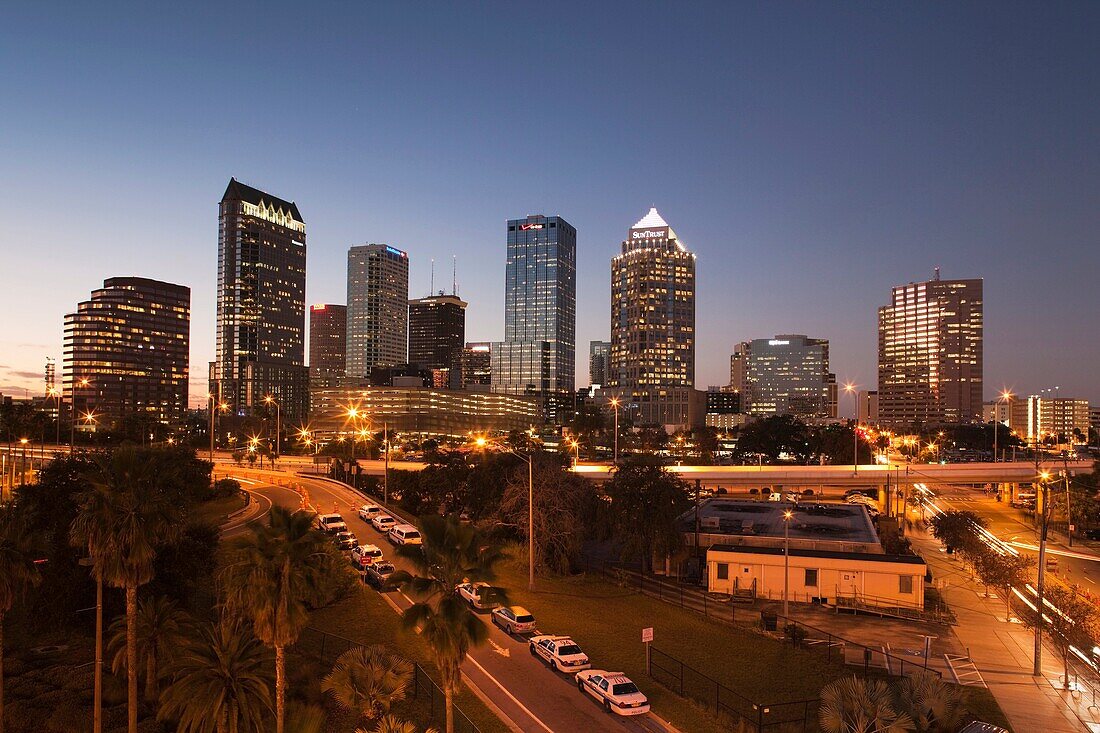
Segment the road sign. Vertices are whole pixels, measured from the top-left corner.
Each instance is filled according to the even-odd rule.
[[[647,643],[654,641],[654,630],[652,627],[642,628],[642,642]]]

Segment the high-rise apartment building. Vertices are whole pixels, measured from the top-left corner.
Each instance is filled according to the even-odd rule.
[[[265,397],[278,400],[284,421],[305,419],[309,408],[308,370],[305,364],[305,310],[306,226],[295,204],[231,179],[220,203],[216,359],[210,366],[210,389],[235,415],[244,416],[263,409]]]
[[[346,361],[346,335],[347,311],[346,306],[335,304],[319,304],[310,306],[309,335],[309,369],[311,390],[335,387],[339,386],[345,375]]]
[[[93,415],[85,422],[110,428],[128,414],[140,413],[164,424],[179,423],[187,410],[189,349],[190,288],[140,277],[118,277],[105,280],[102,288],[92,292],[90,300],[79,303],[76,311],[65,316],[63,375],[63,397],[78,420],[83,415]]]
[[[743,409],[753,416],[790,415],[812,419],[835,418],[837,414],[836,381],[829,364],[829,342],[825,339],[812,339],[800,334],[789,334],[767,339],[757,339],[740,344],[733,365],[741,370]]]
[[[885,426],[908,428],[924,424],[980,422],[983,416],[983,281],[979,279],[940,280],[938,270],[934,280],[893,287],[891,303],[879,309],[879,351],[878,368],[879,422]]]
[[[539,396],[547,420],[556,420],[563,410],[572,410],[575,385],[576,263],[576,229],[560,216],[529,215],[525,219],[507,220],[507,254],[505,296],[505,334],[503,342],[492,344],[492,388],[495,392]]]
[[[1084,442],[1088,440],[1089,422],[1089,401],[1080,399],[1050,396],[1032,395],[1024,398],[1015,399],[1010,402],[1010,428],[1030,444],[1051,439],[1061,442]]]
[[[442,293],[438,295],[408,300],[409,339],[408,362],[431,370],[449,370],[456,367],[455,359],[465,344],[465,311],[467,304],[455,295]]]
[[[589,351],[589,385],[607,385],[609,376],[611,344],[609,341],[591,341]]]
[[[405,252],[385,244],[367,244],[349,248],[347,271],[347,349],[346,372],[349,377],[370,377],[372,367],[385,367],[408,363],[408,303],[409,259]]]
[[[693,415],[698,398],[694,393],[695,343],[695,255],[687,250],[654,207],[630,229],[611,265],[611,349],[609,382],[631,406],[637,405],[636,414],[641,423],[684,426],[704,421],[705,412]]]

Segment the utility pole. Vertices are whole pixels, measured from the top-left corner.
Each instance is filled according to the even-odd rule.
[[[1049,503],[1049,491],[1048,484],[1049,474],[1043,472],[1040,479],[1039,498],[1042,502],[1039,552],[1038,561],[1037,600],[1037,618],[1034,635],[1034,657],[1033,676],[1042,676],[1041,656],[1042,652],[1042,631],[1044,620],[1045,559],[1048,529]]]
[[[384,472],[384,503],[388,505],[388,476],[390,456],[389,452],[388,433],[388,421],[384,421],[384,427],[385,465]]]

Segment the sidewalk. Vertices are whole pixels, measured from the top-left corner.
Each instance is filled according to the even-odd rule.
[[[1061,661],[1045,647],[1043,651],[1043,678],[1033,677],[1033,633],[1019,624],[1005,622],[1005,604],[1001,598],[982,598],[983,587],[971,578],[962,564],[944,553],[939,542],[926,533],[914,531],[909,534],[914,547],[920,551],[937,581],[946,585],[939,591],[957,616],[956,634],[1016,732],[1044,731],[1051,733],[1076,733],[1080,731],[1100,731],[1100,718],[1100,711],[1079,693],[1061,691]]]

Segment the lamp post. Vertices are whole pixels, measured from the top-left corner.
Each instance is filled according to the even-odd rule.
[[[61,412],[60,408],[62,391],[52,386],[47,389],[47,396],[52,397],[56,399],[56,408],[57,412],[55,420],[55,445],[59,452],[60,448],[60,426]]]
[[[998,463],[998,443],[999,429],[1001,422],[998,418],[996,407],[995,409],[994,418],[994,450],[993,461]],[[1008,390],[1003,390],[995,404],[998,406],[1003,402],[1009,402],[1014,395]]]
[[[264,399],[265,404],[275,404],[277,416],[276,441],[276,448],[275,455],[277,456],[281,455],[281,407],[279,402],[271,395],[267,395]]]
[[[617,466],[619,453],[618,445],[619,435],[619,407],[621,402],[619,398],[611,398],[609,402],[614,409],[614,438],[613,461],[613,465]]]
[[[858,395],[855,384],[848,382],[844,384],[844,391],[853,396],[853,473],[858,475],[858,431],[859,425],[858,402]]]
[[[75,427],[77,418],[76,409],[76,395],[74,387],[72,398],[72,403],[70,406],[70,454],[71,456],[74,448],[75,434]],[[82,378],[77,381],[76,387],[87,388],[91,382],[86,378]]]
[[[528,440],[528,455],[524,456],[509,446],[501,444],[504,449],[527,463],[528,467],[528,508],[529,565],[528,591],[534,591],[535,583],[535,546],[533,512],[533,455],[530,429],[526,433]],[[488,444],[488,439],[480,436],[475,439],[475,444],[480,448],[484,449]]]
[[[783,613],[786,618],[788,616],[789,561],[789,526],[793,513],[790,509],[783,512],[784,522],[784,582],[783,605]]]
[[[1049,496],[1048,483],[1050,476],[1049,472],[1043,470],[1040,474],[1039,498],[1042,502],[1040,515],[1041,519],[1040,537],[1038,561],[1037,598],[1037,617],[1034,634],[1033,671],[1033,676],[1042,676],[1041,664],[1043,615],[1045,582],[1045,561],[1049,508]]]
[[[573,450],[574,450],[575,457],[574,455],[573,467],[575,471],[579,462],[579,442],[575,439],[569,439],[568,443]]]
[[[26,447],[29,441],[29,439],[25,437],[20,439],[21,451],[20,478],[20,488],[26,485]]]

